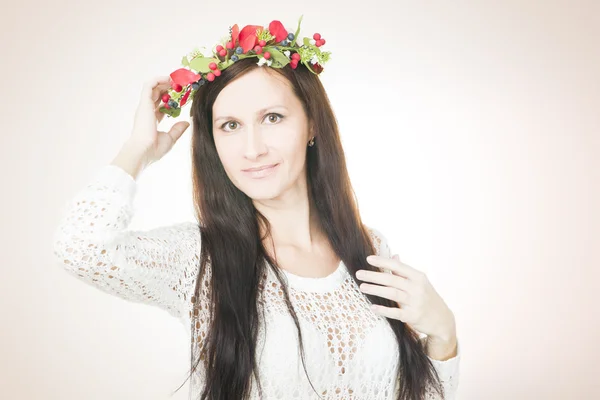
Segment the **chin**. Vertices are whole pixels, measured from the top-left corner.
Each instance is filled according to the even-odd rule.
[[[258,186],[244,188],[243,192],[249,197],[253,200],[270,200],[278,197],[281,193],[279,185],[275,184],[271,184],[264,187],[256,187]]]

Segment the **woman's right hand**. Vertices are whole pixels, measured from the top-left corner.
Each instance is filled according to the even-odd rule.
[[[140,146],[140,150],[145,157],[145,166],[159,160],[167,153],[168,153],[176,142],[182,135],[190,124],[185,121],[180,121],[174,124],[168,132],[158,131],[158,125],[165,115],[159,110],[162,96],[170,87],[170,76],[160,76],[152,79],[146,82],[143,87],[138,107],[135,114],[134,125],[131,137],[129,141],[137,146]]]

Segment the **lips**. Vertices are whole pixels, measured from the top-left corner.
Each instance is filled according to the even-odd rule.
[[[253,168],[245,169],[242,171],[249,172],[258,171],[266,169],[273,167],[278,164],[269,164],[271,165],[266,165],[258,167]]]
[[[242,171],[246,176],[252,179],[260,179],[265,178],[274,174],[280,164],[278,163],[273,164],[242,170]]]

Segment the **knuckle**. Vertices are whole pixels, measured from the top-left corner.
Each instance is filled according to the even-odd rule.
[[[402,301],[402,296],[403,298],[401,291],[396,289],[395,291],[394,289],[393,297],[395,301],[400,302]]]
[[[393,281],[394,285],[398,287],[400,287],[403,283],[404,279],[403,278],[398,276],[394,276]]]

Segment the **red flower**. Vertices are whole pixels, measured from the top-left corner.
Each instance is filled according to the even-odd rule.
[[[185,105],[187,101],[191,91],[191,88],[189,88],[182,98],[180,102],[180,106],[181,106]]]
[[[180,68],[170,74],[171,80],[175,83],[180,85],[184,87],[185,86],[201,79],[201,75],[195,73],[185,68]]]
[[[273,20],[269,25],[269,31],[275,38],[276,42],[280,42],[284,40],[288,35],[288,33],[281,22],[277,20]]]
[[[236,24],[232,27],[231,40],[235,48],[237,37],[238,39],[239,32],[239,28],[237,24]]]
[[[240,31],[239,36],[239,44],[242,48],[244,53],[245,53],[254,48],[258,41],[257,31],[263,29],[263,26],[253,25],[247,25]]]

